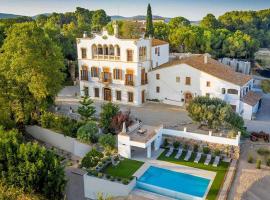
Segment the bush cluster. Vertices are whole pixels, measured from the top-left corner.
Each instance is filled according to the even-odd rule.
[[[83,167],[87,168],[91,168],[97,166],[98,162],[103,158],[103,153],[102,153],[98,151],[94,148],[92,150],[88,152],[82,160],[81,165]]]
[[[41,147],[36,143],[23,143],[23,140],[21,134],[14,130],[10,131],[4,131],[0,129],[0,172],[1,170],[0,177],[7,185],[12,186],[16,186],[20,188],[24,191],[41,193],[49,199],[53,199],[55,200],[62,199],[65,188],[66,182],[65,177],[64,168],[61,164],[59,158],[53,151],[47,150],[43,147]]]
[[[64,134],[65,136],[69,136],[75,138],[77,137],[77,132],[80,126],[81,127],[83,124],[83,122],[78,121],[65,116],[56,114],[49,112],[43,112],[40,118],[40,125],[44,128],[52,129],[57,131],[60,133]]]

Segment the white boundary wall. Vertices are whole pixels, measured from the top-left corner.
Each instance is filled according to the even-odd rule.
[[[187,132],[185,128],[184,131],[168,129],[162,129],[161,134],[164,135],[179,137],[181,137],[196,140],[203,141],[211,143],[221,144],[226,145],[239,146],[240,138],[240,132],[237,133],[239,134],[235,137],[237,138],[229,138],[214,136],[213,137],[210,131],[208,135],[207,135],[190,132]]]
[[[93,199],[97,199],[97,195],[100,193],[101,193],[106,196],[110,196],[114,197],[119,196],[127,196],[133,189],[136,185],[136,179],[134,179],[127,185],[121,184],[123,183],[114,182],[107,180],[91,176],[84,174],[84,185],[85,197],[88,198]]]
[[[69,152],[75,155],[80,157],[84,157],[86,153],[87,153],[91,150],[91,146],[88,145],[80,142],[75,139],[68,136],[65,136],[62,134],[57,133],[51,130],[47,129],[37,126],[28,126],[27,128],[26,126],[26,131],[35,138],[39,140],[49,144],[55,147]]]

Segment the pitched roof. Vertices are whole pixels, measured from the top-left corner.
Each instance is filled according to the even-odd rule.
[[[242,99],[243,102],[247,104],[252,106],[256,105],[257,102],[262,98],[262,94],[257,92],[251,91],[249,91]]]
[[[155,39],[152,39],[152,47],[163,45],[168,44],[168,42],[161,40],[157,39],[153,38]]]
[[[161,65],[158,67],[153,69],[153,70],[157,70],[162,68],[171,67],[180,64],[186,64],[192,67],[209,74],[218,78],[225,81],[241,86],[245,85],[245,84],[253,78],[249,75],[247,75],[237,72],[236,72],[228,66],[221,63],[216,60],[209,57],[207,59],[207,63],[204,63],[204,55],[195,55],[197,56],[192,56],[176,60],[171,61]]]

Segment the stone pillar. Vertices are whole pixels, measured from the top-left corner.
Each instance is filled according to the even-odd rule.
[[[151,158],[151,143],[147,148],[147,158]]]

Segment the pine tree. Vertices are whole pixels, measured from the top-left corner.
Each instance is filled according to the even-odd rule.
[[[148,4],[147,10],[146,25],[146,32],[145,36],[148,37],[152,36],[154,35],[154,31],[152,17],[152,13],[150,4]]]
[[[93,104],[93,102],[89,97],[85,96],[82,101],[78,102],[82,105],[78,107],[78,112],[81,116],[84,121],[87,121],[91,119],[95,113],[96,112],[95,107],[91,104]]]

